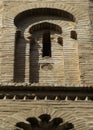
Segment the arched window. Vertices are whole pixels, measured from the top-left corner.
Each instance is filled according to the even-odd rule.
[[[45,56],[50,57],[51,57],[51,52],[52,54],[51,49],[51,37],[50,32],[52,31],[57,33],[58,34],[62,34],[62,28],[59,26],[53,23],[43,22],[41,23],[39,23],[32,26],[29,30],[29,32],[31,35],[35,32],[40,30],[41,31],[45,31],[43,32],[42,41],[43,46],[42,51],[42,57],[47,57]],[[58,42],[61,46],[63,43],[63,39],[61,37],[58,39]]]
[[[50,32],[49,31],[45,31],[43,34],[43,42],[42,40],[43,44],[43,51],[42,56],[45,57],[46,56],[51,57],[51,45]]]
[[[71,33],[71,38],[77,40],[77,35],[76,31],[72,30]]]

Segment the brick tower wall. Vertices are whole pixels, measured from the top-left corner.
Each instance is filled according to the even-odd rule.
[[[92,80],[93,75],[92,70],[93,72],[92,66],[93,68],[92,55],[92,38],[91,33],[90,18],[89,16],[90,4],[88,0],[80,1],[73,0],[67,1],[68,0],[54,1],[55,0],[47,1],[42,1],[38,4],[37,1],[24,1],[26,0],[20,1],[14,1],[8,0],[6,1],[2,1],[1,4],[1,11],[0,15],[1,20],[0,25],[1,29],[0,52],[0,78],[1,82],[9,82],[11,83],[15,81],[16,82],[29,82],[30,75],[29,71],[29,51],[30,47],[28,42],[28,40],[26,45],[24,45],[24,40],[23,42],[21,37],[20,47],[16,50],[17,52],[16,57],[20,57],[17,60],[17,70],[16,70],[14,66],[15,66],[15,46],[17,46],[16,49],[19,45],[15,45],[15,40],[16,27],[14,23],[14,20],[17,15],[22,12],[29,9],[34,8],[39,8],[46,7],[50,8],[54,7],[55,8],[64,10],[72,14],[76,19],[75,23],[69,22],[66,23],[66,21],[62,22],[59,18],[59,22],[58,20],[53,20],[52,22],[61,26],[63,30],[63,35],[62,33],[63,41],[63,47],[57,47],[59,45],[57,44],[56,43],[56,35],[54,35],[55,38],[52,44],[53,57],[52,60],[48,61],[48,62],[52,62],[51,65],[52,63],[53,70],[49,71],[45,71],[41,69],[41,64],[45,64],[45,60],[40,60],[40,57],[38,58],[39,62],[39,67],[37,73],[36,71],[36,75],[38,75],[38,82],[35,83],[51,84],[55,84],[53,83],[60,84],[85,84],[92,85],[93,81]],[[74,29],[77,33],[77,40],[72,40],[70,37],[70,31]],[[51,22],[52,21],[47,18],[47,22]],[[26,56],[22,59],[23,54],[24,55]],[[14,79],[16,79],[16,76],[19,80],[19,81]],[[36,23],[36,16],[34,20]],[[23,50],[25,46],[26,50]],[[35,75],[31,76],[35,78]],[[91,5],[92,7],[92,3],[91,1]],[[56,46],[54,45],[55,43],[57,46]],[[48,68],[48,66],[45,67]],[[16,73],[18,71],[17,75]],[[41,52],[40,53],[42,56]]]

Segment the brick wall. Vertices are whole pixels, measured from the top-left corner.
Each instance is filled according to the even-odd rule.
[[[41,3],[37,3],[37,1],[31,1],[29,0],[28,2],[24,0],[25,1],[4,1],[2,7],[3,7],[2,11],[1,11],[3,15],[1,20],[2,28],[1,30],[3,30],[2,33],[0,48],[1,48],[1,55],[0,53],[1,59],[1,82],[13,82],[15,76],[20,81],[16,80],[14,81],[21,82],[28,82],[29,80],[30,75],[29,71],[29,51],[28,51],[30,47],[28,41],[26,41],[26,47],[24,44],[24,42],[21,37],[21,40],[20,45],[15,45],[15,36],[16,28],[15,30],[14,20],[15,16],[21,12],[32,8],[47,7],[52,7],[60,9],[65,10],[70,13],[73,14],[77,21],[73,24],[72,22],[68,22],[56,19],[49,20],[48,18],[44,21],[53,22],[56,24],[60,25],[63,30],[63,32],[64,36],[62,36],[64,40],[63,39],[64,46],[63,44],[63,48],[58,46],[56,43],[56,36],[53,42],[55,42],[52,47],[53,57],[52,59],[54,71],[47,71],[47,75],[46,76],[46,71],[43,71],[40,67],[39,70],[38,74],[39,80],[39,82],[51,83],[55,81],[55,83],[59,83],[59,82],[63,84],[65,83],[70,84],[80,84],[80,83],[92,85],[92,76],[93,78],[92,70],[93,72],[92,65],[92,40],[90,22],[89,11],[89,2],[88,0],[80,1],[75,1],[77,0],[71,1],[64,0],[54,2],[53,0],[49,1],[42,1]],[[69,38],[70,36],[70,31],[74,29],[75,30],[76,30],[78,38],[78,41],[72,40]],[[18,69],[14,75],[15,70],[14,66],[15,62],[15,55],[14,57],[15,51],[15,46],[19,47],[18,48],[16,53],[16,57],[19,57],[20,60],[17,61],[18,64],[16,65]],[[32,24],[35,20],[35,24],[37,21],[37,19],[41,21],[42,17],[41,19],[36,18],[31,20]],[[22,31],[25,29],[24,23],[21,27]],[[27,49],[23,52],[19,50],[24,50],[24,45],[26,48]],[[65,33],[68,33],[69,37],[65,36],[68,35]],[[25,55],[26,56],[22,59],[23,55]],[[83,7],[80,11],[80,6],[81,8],[83,5]],[[42,60],[40,61],[39,59],[39,62],[43,62]],[[60,61],[58,61],[58,56],[59,58]],[[22,64],[24,68],[21,67]],[[54,73],[56,73],[55,77]],[[56,44],[57,46],[54,45]]]
[[[17,122],[25,122],[25,120],[29,117],[37,117],[42,114],[46,114],[44,113],[50,114],[52,118],[59,117],[63,118],[64,122],[68,122],[73,123],[76,130],[83,130],[87,129],[88,130],[92,130],[93,128],[93,112],[92,108],[93,104],[91,101],[87,102],[79,101],[75,102],[69,101],[50,101],[51,100],[43,101],[28,101],[16,100],[15,102],[10,100],[5,100],[4,102],[0,101],[1,106],[0,109],[0,124],[1,122],[0,128],[3,130],[11,130],[16,129],[15,126]],[[6,106],[8,107],[5,107]]]

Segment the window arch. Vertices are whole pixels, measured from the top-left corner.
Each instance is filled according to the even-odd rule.
[[[29,29],[29,32],[32,36],[34,32],[39,31],[43,31],[42,38],[42,46],[43,44],[42,53],[42,57],[47,57],[45,56],[50,57],[51,57],[51,31],[53,31],[57,33],[58,34],[62,34],[62,30],[60,26],[53,23],[45,22],[41,22],[43,23],[39,23],[34,25]],[[63,43],[62,39],[57,40],[61,43],[58,44],[63,44],[62,41]]]
[[[33,129],[42,130],[40,129],[44,130],[42,129],[51,130],[55,129],[58,130],[60,129],[65,130],[70,130],[74,128],[74,125],[72,123],[68,122],[63,122],[65,121],[61,118],[59,117],[53,118],[51,121],[51,116],[50,115],[45,113],[45,114],[40,115],[38,118],[34,117],[30,117],[25,120],[30,123],[20,122],[16,123],[16,127],[19,128],[23,129],[24,130],[29,129]]]
[[[41,30],[52,30],[58,33],[59,34],[63,33],[62,32],[62,30],[60,26],[53,23],[45,22],[41,22],[43,23],[39,23],[34,25],[30,28],[29,33],[31,33],[31,34],[36,31]]]
[[[60,9],[50,8],[32,8],[34,9],[27,10],[20,13],[15,17],[14,22],[16,26],[18,25],[19,21],[21,21],[27,17],[31,17],[42,16],[52,16],[59,17],[65,20],[75,22],[75,17],[70,13],[66,11]]]

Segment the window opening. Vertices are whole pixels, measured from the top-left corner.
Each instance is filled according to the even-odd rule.
[[[71,31],[71,38],[77,40],[77,35],[76,31]]]
[[[62,37],[58,37],[58,42],[62,47],[63,45],[63,38]]]
[[[51,57],[51,42],[50,33],[51,32],[48,31],[44,32],[43,37],[43,52],[42,56],[44,57],[49,56],[47,57]]]

